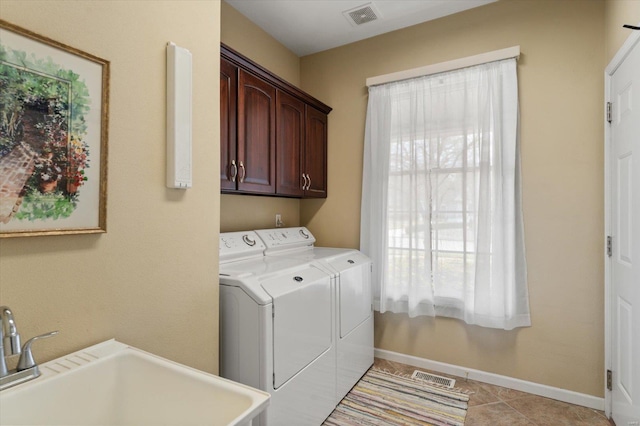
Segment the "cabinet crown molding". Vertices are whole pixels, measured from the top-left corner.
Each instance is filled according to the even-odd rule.
[[[302,100],[325,114],[329,114],[332,108],[300,89],[284,80],[265,68],[223,43],[220,44],[221,57],[249,71],[259,77],[267,81],[279,89],[289,94]]]

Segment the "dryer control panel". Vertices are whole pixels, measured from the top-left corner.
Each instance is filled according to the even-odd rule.
[[[306,247],[313,247],[315,241],[314,237],[306,227],[292,227],[290,228],[284,228],[264,229],[255,231],[263,242],[266,247],[266,253],[272,253],[278,251],[283,251],[293,249],[298,249]]]
[[[242,260],[257,257],[263,257],[266,246],[254,231],[243,231],[239,232],[221,233],[219,240],[219,254],[221,263],[232,261]]]

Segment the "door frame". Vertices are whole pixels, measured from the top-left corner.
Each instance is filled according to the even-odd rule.
[[[612,405],[612,392],[607,389],[606,376],[606,371],[612,368],[611,352],[612,336],[611,304],[612,300],[611,263],[613,259],[607,256],[607,236],[611,235],[611,208],[610,204],[611,200],[610,188],[611,180],[609,162],[610,162],[611,134],[610,125],[607,120],[607,103],[612,101],[611,96],[611,83],[613,75],[628,56],[634,47],[640,43],[640,31],[633,31],[605,69],[604,77],[605,83],[604,134],[604,207],[605,221],[604,228],[605,232],[603,240],[603,251],[605,271],[604,281],[605,295],[604,305],[605,355],[605,381],[604,385],[605,403],[605,413],[608,418],[611,418]]]

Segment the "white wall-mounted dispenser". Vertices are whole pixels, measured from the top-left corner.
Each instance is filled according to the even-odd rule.
[[[170,188],[186,189],[192,187],[192,56],[189,50],[177,46],[170,41],[167,46],[167,97],[166,101],[167,115],[167,178],[166,185]]]

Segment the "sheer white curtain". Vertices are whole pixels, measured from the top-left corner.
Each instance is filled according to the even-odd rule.
[[[530,325],[521,200],[516,59],[507,59],[449,72],[370,87],[366,122],[361,223],[361,249],[374,260],[374,291],[377,310],[405,313],[412,317],[422,315],[455,317],[480,326],[508,329]]]

